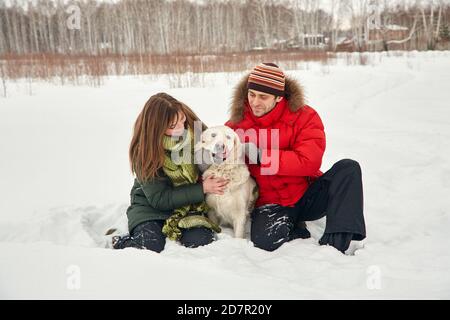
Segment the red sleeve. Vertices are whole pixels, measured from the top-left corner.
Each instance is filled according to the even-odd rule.
[[[227,126],[232,129],[235,130],[235,126],[230,120],[228,121],[223,125]]]
[[[278,163],[278,168],[277,175],[304,176],[314,176],[321,167],[322,159],[325,150],[326,142],[323,124],[318,114],[313,109],[312,113],[301,115],[307,117],[306,122],[299,120],[296,122],[304,122],[295,124],[298,126],[297,135],[291,150],[280,150],[277,157]],[[268,150],[262,150],[261,163],[261,168],[267,168],[271,166],[271,152],[275,152]]]

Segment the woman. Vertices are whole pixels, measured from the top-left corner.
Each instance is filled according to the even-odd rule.
[[[207,206],[205,202],[205,193],[222,194],[228,182],[219,178],[208,178],[201,182],[197,166],[193,163],[194,135],[193,130],[195,121],[200,121],[193,111],[183,103],[164,93],[158,93],[149,99],[135,122],[133,138],[130,145],[129,154],[131,169],[136,178],[131,191],[131,204],[127,210],[129,235],[124,237],[113,237],[113,248],[118,249],[129,247],[141,248],[159,252],[164,249],[167,237],[172,240],[176,240],[187,247],[197,247],[211,243],[215,237],[214,231],[220,232],[219,228],[206,218]],[[207,128],[203,124],[199,127]]]

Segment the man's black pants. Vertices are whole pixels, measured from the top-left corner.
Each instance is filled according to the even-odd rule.
[[[332,245],[342,252],[348,248],[351,240],[363,240],[366,236],[365,223],[363,213],[363,194],[361,169],[357,161],[345,159],[338,162],[329,170],[311,184],[305,193],[293,207],[284,207],[276,204],[268,205],[257,208],[252,212],[251,239],[255,246],[268,251],[272,251],[278,248],[284,243],[293,239],[310,237],[303,221],[313,221],[326,216],[326,226],[324,234],[318,243],[322,245]]]

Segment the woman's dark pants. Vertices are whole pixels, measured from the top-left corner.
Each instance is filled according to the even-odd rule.
[[[159,253],[163,250],[166,242],[166,237],[161,230],[165,222],[161,220],[156,220],[154,221],[150,221],[144,222],[136,226],[132,231],[129,236],[122,237],[114,246],[115,249],[121,249],[129,247],[152,250]],[[182,229],[182,235],[179,242],[186,247],[193,248],[209,244],[214,240],[214,234],[212,230],[204,227],[195,227],[197,228],[186,229]]]

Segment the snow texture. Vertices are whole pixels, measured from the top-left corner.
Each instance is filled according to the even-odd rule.
[[[384,53],[367,54],[368,66],[346,65],[344,57],[331,65],[307,63],[285,73],[297,78],[305,88],[309,104],[318,111],[325,125],[328,145],[321,170],[325,171],[338,160],[349,157],[360,162],[363,173],[365,212],[368,238],[362,243],[352,243],[354,255],[343,255],[333,248],[317,245],[325,224],[325,219],[307,223],[313,238],[291,241],[272,253],[256,249],[248,239],[233,239],[231,229],[225,229],[214,244],[191,250],[169,241],[161,254],[137,249],[113,250],[104,248],[104,232],[111,227],[126,231],[125,213],[133,180],[128,165],[128,147],[135,119],[148,98],[159,91],[165,91],[191,106],[209,126],[225,123],[233,87],[243,74],[202,74],[206,87],[170,88],[168,77],[109,77],[101,88],[22,81],[8,84],[8,96],[0,99],[0,298],[76,299],[84,298],[207,299],[392,299],[450,299],[450,257],[448,232],[450,228],[450,107],[450,52],[412,52],[403,56]]]

